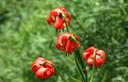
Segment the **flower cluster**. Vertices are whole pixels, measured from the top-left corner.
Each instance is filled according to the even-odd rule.
[[[53,62],[50,61],[40,57],[38,57],[32,64],[32,70],[35,74],[35,76],[42,79],[46,79],[51,77],[51,76],[55,74],[55,70],[53,66]]]
[[[84,65],[80,63],[82,62],[80,61],[87,63],[88,66],[93,67],[100,67],[105,63],[106,57],[106,53],[102,50],[98,49],[94,47],[90,47],[85,50],[82,55],[83,55],[81,58],[80,54],[81,55],[80,51],[79,51],[81,44],[80,46],[80,44],[79,37],[75,34],[71,32],[60,32],[62,33],[58,33],[58,36],[56,42],[56,48],[60,51],[66,53],[68,56],[68,54],[72,54],[74,52],[78,52],[78,51],[80,52],[78,53],[74,53],[78,55],[74,57],[76,58],[77,57],[76,61],[77,63],[75,64],[79,64]],[[48,17],[47,22],[52,26],[56,28],[54,29],[58,30],[56,31],[64,29],[64,27],[70,28],[67,26],[69,25],[71,20],[71,16],[64,7],[59,7],[57,8],[56,8],[52,10],[51,11]],[[42,79],[46,79],[49,78],[56,73],[57,69],[56,71],[55,66],[53,66],[53,62],[50,61],[46,59],[40,57],[36,59],[32,64],[32,71],[34,72],[35,76]],[[82,71],[79,72],[83,72],[83,70],[83,69],[87,69],[86,68],[82,68],[82,69]],[[78,69],[80,70],[81,70],[81,69]]]

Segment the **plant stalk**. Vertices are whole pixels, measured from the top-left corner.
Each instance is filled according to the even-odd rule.
[[[64,77],[58,70],[54,65],[54,69],[55,68],[57,74],[62,78],[64,82],[68,82]]]
[[[91,77],[90,82],[93,82],[94,75],[95,69],[96,64],[95,66],[96,62],[96,50],[94,50],[94,55],[93,53],[94,59],[93,66],[92,73]]]
[[[85,80],[84,73],[83,75],[82,69],[79,63],[76,55],[75,56],[75,60],[78,70],[80,73],[82,80],[82,82],[87,82]]]
[[[81,55],[79,50],[76,50],[75,53],[77,59],[79,63],[82,70],[82,73],[84,77],[85,81],[86,82],[88,82],[87,73],[86,66],[84,61]]]

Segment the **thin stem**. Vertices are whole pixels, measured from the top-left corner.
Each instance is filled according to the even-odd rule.
[[[81,30],[85,30],[83,27],[83,26],[79,20],[78,21],[78,17],[77,19],[76,16],[71,8],[70,11],[72,14],[72,16],[81,29]]]
[[[59,1],[55,0],[55,1],[58,6],[62,6],[61,2],[60,4]]]
[[[82,82],[85,82],[84,76],[82,70],[80,66],[76,55],[73,56],[75,56],[75,60],[76,64],[81,76],[82,80]]]
[[[83,60],[79,50],[76,50],[75,52],[75,56],[76,55],[79,62],[81,66],[83,74],[84,74],[86,82],[88,81],[87,74],[86,66]]]
[[[71,32],[69,27],[68,26],[66,19],[66,17],[67,16],[63,15],[65,24],[65,26],[68,32]]]
[[[76,82],[81,82],[81,81],[73,77],[69,77]]]
[[[96,64],[95,66],[96,62],[96,50],[94,50],[94,55],[93,53],[94,59],[93,66],[92,73],[91,77],[90,82],[93,82],[94,75],[95,69]]]
[[[67,31],[70,32],[71,32],[67,24],[65,23]]]
[[[65,81],[63,82],[68,82],[62,75],[61,73],[57,71],[57,74]]]
[[[103,80],[102,78],[101,82],[105,82],[106,81],[108,72],[107,71],[104,75]]]
[[[56,68],[56,73],[62,78],[64,82],[68,82],[64,77],[57,69],[54,65],[55,70]]]
[[[75,51],[76,59],[77,57],[78,62],[80,65],[82,69],[82,73],[86,75],[83,76],[85,76],[86,82],[88,81],[87,74],[87,72],[85,64],[80,53],[79,49]],[[73,36],[69,37],[77,43],[77,47],[78,46],[78,42]]]

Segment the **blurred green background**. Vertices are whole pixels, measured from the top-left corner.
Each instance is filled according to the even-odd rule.
[[[81,78],[77,70],[75,65],[73,55],[67,57],[62,53],[58,51],[55,47],[56,39],[56,33],[54,28],[47,24],[47,17],[51,9],[55,8],[59,6],[54,0],[0,0],[0,82],[63,82],[59,76],[55,75],[49,79],[45,80],[41,80],[35,77],[31,70],[31,64],[35,59],[35,58],[39,56],[44,57],[55,62],[58,68],[70,82],[78,82],[74,78],[79,79]],[[107,58],[106,62],[102,68],[98,69],[95,74],[95,82],[101,82],[104,76],[106,76],[106,82],[128,82],[128,0],[56,0],[63,6],[73,15],[71,23],[71,27],[72,31],[79,35],[81,43],[83,46],[81,52],[88,47],[92,45],[96,46],[97,48],[105,50],[107,54]],[[73,78],[71,80],[71,77],[75,77]],[[89,73],[90,76],[90,72]]]

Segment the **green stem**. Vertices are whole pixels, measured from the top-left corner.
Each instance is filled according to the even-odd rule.
[[[76,49],[75,54],[77,54],[77,57],[83,69],[84,67],[85,69],[85,65],[81,55],[79,50],[77,50]]]
[[[93,53],[94,59],[93,66],[92,73],[91,77],[90,82],[93,82],[94,75],[95,69],[96,64],[95,66],[96,62],[96,50],[94,50],[94,55]]]
[[[83,26],[79,20],[77,20],[79,19],[75,17],[77,17],[74,13],[72,9],[70,9],[71,14],[72,12],[72,17],[76,22],[79,26],[81,30],[85,30],[83,27]]]
[[[67,24],[66,23],[66,28],[68,32],[71,32]]]
[[[65,26],[68,32],[71,32],[69,27],[68,26],[68,25],[66,21],[66,17],[67,16],[63,15],[65,24]]]
[[[54,65],[55,70],[56,68],[56,73],[62,78],[64,82],[68,82],[64,77],[57,69]]]
[[[62,6],[61,2],[60,4],[59,1],[55,0],[55,2],[58,6]]]
[[[79,50],[77,50],[76,49],[75,54],[81,66],[82,70],[83,73],[85,78],[85,82],[87,82],[88,81],[87,74],[86,66],[83,60]]]
[[[81,82],[81,81],[73,77],[69,77],[76,82]]]
[[[83,76],[85,76],[86,82],[88,81],[87,76],[87,72],[85,64],[83,59],[80,53],[79,49],[75,51],[75,55],[78,61],[78,62],[80,65],[82,69],[82,73],[86,75]],[[78,42],[73,35],[72,37],[71,35],[70,39],[75,41],[77,44],[78,47]]]
[[[102,78],[101,82],[105,82],[106,81],[108,72],[105,72],[103,79]]]
[[[79,63],[76,55],[73,56],[75,56],[75,60],[78,70],[80,73],[82,80],[82,82],[85,82],[84,75],[82,71],[82,69]]]

